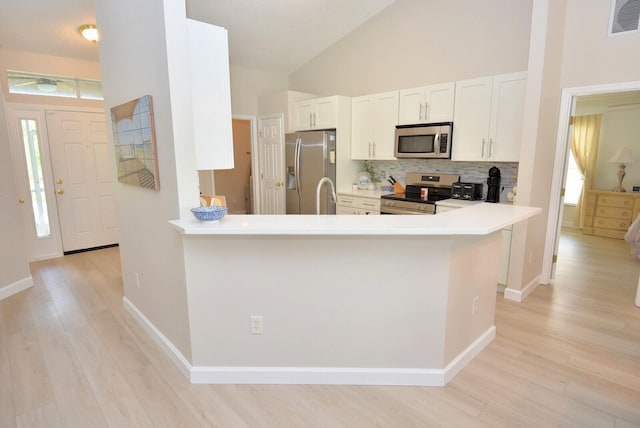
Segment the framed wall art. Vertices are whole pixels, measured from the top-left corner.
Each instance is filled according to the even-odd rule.
[[[159,190],[159,179],[152,99],[151,95],[146,95],[139,98],[117,106],[113,107],[111,111],[118,181],[127,184],[155,190]]]

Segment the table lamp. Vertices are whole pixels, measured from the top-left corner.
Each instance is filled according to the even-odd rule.
[[[610,160],[609,158],[609,163],[614,163],[619,165],[619,169],[617,173],[618,181],[618,185],[611,191],[618,192],[627,192],[622,185],[623,178],[625,177],[625,171],[626,165],[633,164],[634,162],[631,151],[628,147],[620,147],[614,156]]]

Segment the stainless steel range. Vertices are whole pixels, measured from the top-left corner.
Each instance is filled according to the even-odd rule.
[[[447,199],[451,197],[451,192],[452,184],[461,180],[459,175],[429,173],[409,172],[406,177],[406,187],[404,193],[398,193],[383,195],[381,197],[381,205],[380,210],[381,214],[435,214],[435,202],[439,200]]]

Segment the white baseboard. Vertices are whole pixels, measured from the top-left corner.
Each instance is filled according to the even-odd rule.
[[[444,371],[444,382],[442,386],[447,384],[450,381],[474,358],[487,346],[496,338],[496,328],[494,324],[470,345],[451,362],[446,367]]]
[[[507,287],[504,291],[504,298],[510,300],[518,302],[522,302],[526,299],[528,295],[532,293],[539,284],[540,286],[540,281],[541,275],[538,275],[521,290],[517,290],[513,289]]]
[[[167,337],[163,335],[139,309],[125,296],[123,298],[123,305],[125,309],[143,328],[161,348],[161,349],[177,367],[187,380],[191,380],[191,374],[192,367],[189,362]]]
[[[214,366],[192,366],[181,353],[139,310],[131,301],[123,297],[124,307],[155,341],[186,378],[193,384],[312,384],[335,385],[391,385],[414,386],[444,386],[451,380],[496,337],[496,326],[492,326],[462,352],[443,369],[431,369],[411,368],[407,369],[391,368],[343,368],[321,367],[236,367]]]
[[[0,287],[0,300],[2,300],[33,286],[33,279],[31,275],[27,277],[6,286]]]

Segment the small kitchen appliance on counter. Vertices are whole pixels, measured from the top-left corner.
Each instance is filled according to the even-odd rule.
[[[500,170],[494,166],[489,169],[488,177],[487,181],[488,187],[486,202],[498,203],[500,199],[500,187],[501,177]]]
[[[482,193],[483,187],[482,183],[457,182],[452,184],[452,192],[451,197],[452,199],[473,200],[480,200],[482,197]]]
[[[459,175],[408,172],[406,178],[406,186],[403,192],[398,192],[381,196],[380,210],[381,214],[435,214],[436,205],[436,201],[451,198],[452,188],[452,184],[459,181],[460,177]]]

